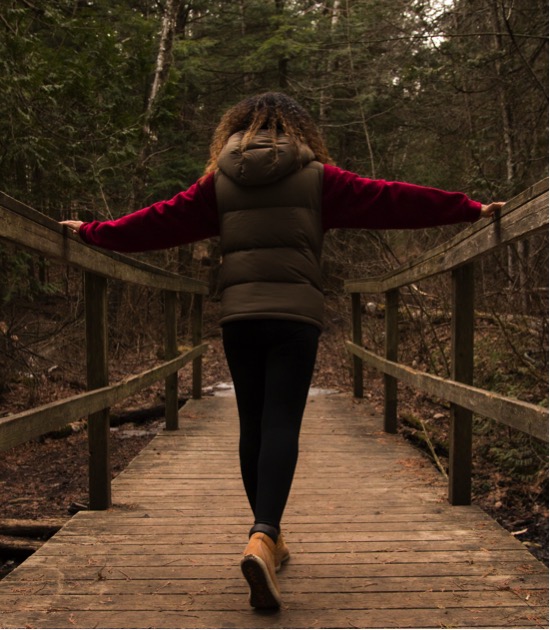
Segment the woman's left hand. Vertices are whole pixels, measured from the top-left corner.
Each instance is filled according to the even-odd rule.
[[[63,225],[67,226],[74,234],[78,234],[80,226],[83,224],[83,221],[71,220],[67,220],[65,221],[61,221],[60,224]]]
[[[487,205],[482,205],[481,212],[481,217],[485,218],[492,217],[496,212],[500,211],[506,202],[493,202]]]

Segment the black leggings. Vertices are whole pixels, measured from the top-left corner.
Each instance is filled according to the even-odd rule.
[[[240,433],[239,452],[243,482],[256,523],[266,523],[278,529],[290,490],[298,456],[300,427],[314,368],[320,330],[316,327],[306,323],[282,320],[243,320],[223,325],[223,343],[235,388],[240,421]]]

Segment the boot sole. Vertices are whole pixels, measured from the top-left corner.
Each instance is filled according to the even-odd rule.
[[[277,588],[270,576],[267,567],[264,562],[260,557],[253,555],[246,555],[241,562],[241,570],[250,588],[250,605],[255,608],[279,608],[281,604],[281,599]]]

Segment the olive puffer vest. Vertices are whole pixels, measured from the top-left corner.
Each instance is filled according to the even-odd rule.
[[[220,220],[221,249],[223,258],[220,272],[221,308],[221,323],[246,319],[283,319],[307,322],[322,328],[323,304],[320,261],[323,237],[321,217],[321,203],[323,168],[308,146],[292,144],[287,136],[279,135],[275,147],[268,132],[261,129],[252,141],[242,148],[243,133],[234,134],[219,155],[215,184]]]

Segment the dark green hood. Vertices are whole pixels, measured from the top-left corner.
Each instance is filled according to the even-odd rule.
[[[242,140],[245,132],[239,132],[230,137],[229,141],[221,152],[217,162],[220,170],[237,184],[243,186],[261,186],[273,183],[303,167],[314,159],[313,151],[306,145],[292,143],[286,135],[278,135],[275,145],[270,133],[266,130],[260,130],[256,136],[243,147]]]

